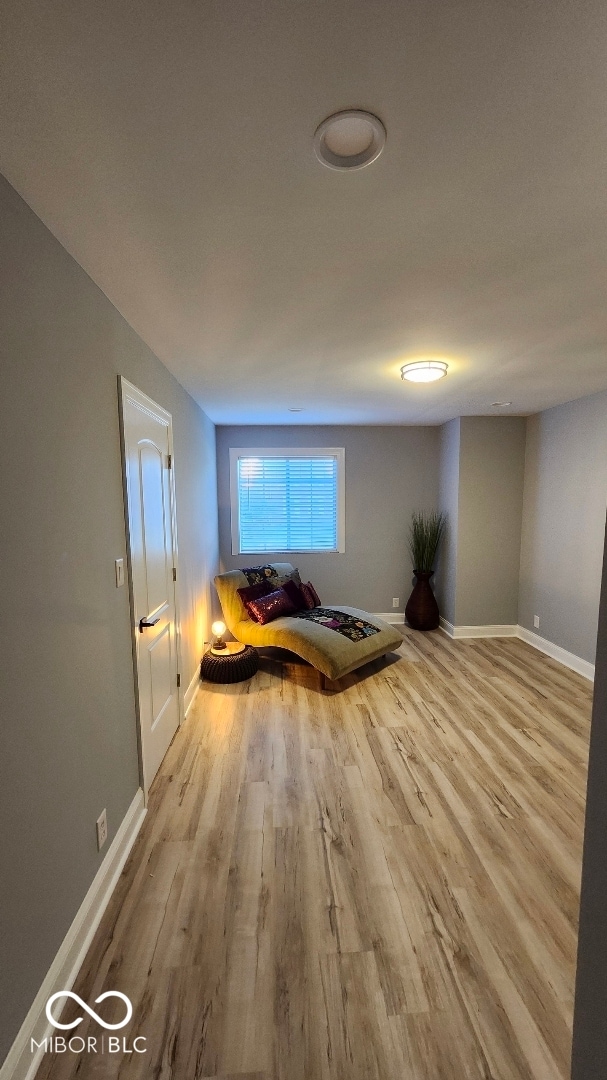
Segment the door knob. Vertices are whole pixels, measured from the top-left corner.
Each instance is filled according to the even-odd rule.
[[[158,616],[154,619],[151,619],[148,617],[141,618],[139,622],[139,627],[140,633],[144,633],[143,632],[145,628],[155,626],[160,620],[160,616]]]

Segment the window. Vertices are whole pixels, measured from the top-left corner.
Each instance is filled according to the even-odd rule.
[[[230,469],[232,524],[232,554],[251,554],[316,551],[321,552],[344,551],[344,528],[345,508],[344,485],[344,448],[260,449],[230,448]]]

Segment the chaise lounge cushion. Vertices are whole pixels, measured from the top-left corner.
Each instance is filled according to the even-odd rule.
[[[249,583],[242,571],[234,570],[216,577],[215,582],[227,626],[236,639],[256,647],[273,646],[291,651],[305,659],[330,679],[337,679],[374,659],[398,648],[402,643],[402,636],[399,630],[370,613],[350,606],[336,605],[339,611],[372,625],[378,631],[355,642],[327,626],[310,619],[293,617],[280,617],[266,625],[259,625],[250,619],[237,591]],[[290,564],[276,563],[271,565],[283,576],[293,569]]]

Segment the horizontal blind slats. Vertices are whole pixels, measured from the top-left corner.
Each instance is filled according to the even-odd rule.
[[[337,550],[337,461],[335,457],[319,458],[281,458],[241,457],[238,461],[238,492],[240,535],[240,549],[242,553],[260,553],[278,551]]]

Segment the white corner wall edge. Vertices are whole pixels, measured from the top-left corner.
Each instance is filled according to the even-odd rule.
[[[561,647],[519,625],[518,630],[518,636],[533,647],[561,663],[592,682],[595,677],[595,666]]]
[[[561,647],[519,625],[455,626],[441,617],[440,622],[441,629],[450,637],[454,639],[504,637],[517,637],[536,649],[591,681],[594,681],[595,671],[595,666]]]
[[[183,719],[186,719],[194,703],[194,701],[200,688],[200,668],[198,666],[194,675],[184,694],[183,703]]]
[[[53,1029],[47,1020],[45,1010],[47,1001],[52,994],[72,987],[140,829],[146,813],[143,791],[139,788],[59,949],[6,1058],[0,1070],[0,1080],[33,1080],[43,1053],[43,1045],[31,1053],[31,1039],[43,1044],[43,1040],[49,1038]]]

